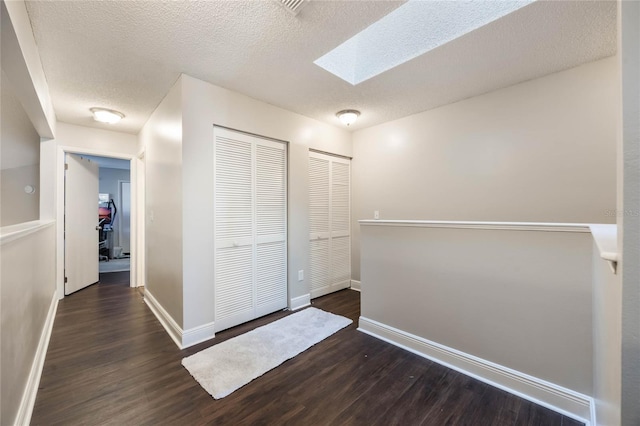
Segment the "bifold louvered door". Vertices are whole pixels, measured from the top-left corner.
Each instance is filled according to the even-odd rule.
[[[215,203],[214,207],[215,275],[215,330],[220,331],[287,307],[287,182],[286,171],[287,167],[286,144],[216,127],[214,131],[214,179]]]
[[[314,152],[309,152],[310,248],[310,275],[311,297],[315,298],[350,286],[350,160]]]

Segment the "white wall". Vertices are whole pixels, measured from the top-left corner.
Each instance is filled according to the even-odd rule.
[[[183,248],[182,224],[183,210],[182,183],[183,179],[182,144],[182,85],[179,80],[172,88],[148,120],[139,135],[139,150],[145,152],[146,170],[146,227],[145,231],[146,245],[146,269],[147,273],[145,287],[162,306],[179,326],[183,326]],[[198,187],[204,190],[205,186],[198,182]]]
[[[91,154],[96,152],[100,155],[112,156],[121,158],[124,155],[137,155],[138,140],[137,136],[117,131],[116,124],[113,131],[58,122],[57,126],[56,145],[68,148]]]
[[[581,232],[555,232],[518,229],[453,229],[378,225],[362,225],[362,317],[372,320],[493,363],[500,365],[588,396],[592,393],[592,237],[587,228]],[[458,366],[483,378],[494,373],[461,362]],[[522,392],[537,391],[525,383],[506,385]],[[586,403],[582,412],[573,412],[585,418],[590,414]],[[544,402],[554,405],[564,401],[553,401],[553,395],[545,394],[548,399]],[[496,377],[496,383],[504,385],[504,378]]]
[[[55,116],[43,70],[24,1],[2,1],[0,5],[1,25],[1,37],[0,62],[2,66],[0,119],[2,186],[2,214],[11,205],[20,202],[21,208],[11,212],[16,215],[10,220],[23,224],[6,227],[3,218],[0,231],[0,354],[0,424],[28,423],[39,381],[39,361],[44,359],[49,331],[47,324],[51,324],[55,303],[56,233],[51,223],[27,222],[39,218],[38,198],[41,194],[37,166],[39,162],[41,137],[53,137],[55,130]],[[35,201],[30,195],[27,203],[22,203],[24,196],[17,191],[17,187],[28,181],[36,187]],[[15,231],[16,226],[30,229],[29,233],[10,241],[4,237]],[[5,188],[7,184],[13,187],[9,196]],[[45,198],[45,206],[50,207],[50,199]],[[52,183],[56,176],[48,176]]]
[[[2,71],[0,85],[0,108],[2,112],[0,116],[0,200],[0,226],[6,226],[38,219],[39,215],[39,163],[40,137],[36,131],[21,104],[12,91],[12,86],[6,75]],[[36,187],[36,193],[32,194],[25,193],[24,188],[27,184]]]
[[[134,135],[113,131],[74,125],[66,123],[57,122],[56,139],[41,142],[41,200],[45,200],[42,210],[48,216],[52,210],[56,218],[57,262],[57,280],[59,297],[63,299],[64,261],[64,172],[63,168],[64,160],[64,152],[81,153],[114,157],[119,158],[135,157],[138,149],[138,138]],[[131,271],[134,278],[137,269],[135,253],[132,253]],[[136,233],[132,224],[132,236]],[[50,185],[53,181],[56,185]]]
[[[0,60],[2,68],[14,85],[14,89],[33,125],[41,137],[52,138],[55,134],[56,117],[42,65],[24,0],[13,0],[11,1],[2,1],[0,5],[1,25],[0,24],[1,37]]]
[[[37,220],[39,215],[39,165],[32,165],[2,170],[0,173],[0,200],[2,200],[0,207],[1,226],[6,226],[28,221]],[[24,188],[28,185],[37,189],[34,193],[25,193]]]
[[[622,361],[621,370],[622,392],[621,417],[623,425],[640,425],[640,263],[640,78],[640,2],[622,0],[619,4],[619,51],[621,55],[622,95],[622,122],[620,160],[619,164],[622,174],[618,187],[618,194],[621,201],[621,209],[618,216],[618,233],[622,259],[621,265],[622,289]]]
[[[0,424],[5,425],[13,424],[13,420],[17,414],[29,376],[47,316],[55,294],[55,226],[48,226],[36,232],[6,243],[2,242],[0,261],[0,270],[1,354],[0,359],[1,391]]]
[[[305,277],[309,277],[308,266],[309,249],[308,212],[308,149],[313,148],[347,156],[351,155],[351,138],[347,131],[317,121],[267,104],[228,90],[182,75],[183,115],[183,159],[182,192],[184,280],[184,327],[189,328],[212,322],[214,318],[213,224],[211,217],[214,207],[213,168],[213,125],[219,125],[288,142],[289,179],[288,186],[288,254],[289,298],[298,297],[309,293],[308,281],[297,282],[297,270],[305,270]]]
[[[615,221],[616,138],[617,64],[615,57],[602,60],[353,133],[353,207],[352,278],[360,278],[359,230],[356,220],[373,218],[373,210],[379,210],[382,219],[400,219],[611,223]]]

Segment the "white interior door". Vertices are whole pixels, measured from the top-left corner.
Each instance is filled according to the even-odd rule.
[[[130,182],[120,181],[120,186],[119,190],[120,196],[120,203],[118,213],[120,222],[118,227],[119,229],[119,244],[122,248],[124,253],[130,253],[130,229],[131,207],[131,186]]]
[[[99,280],[98,263],[98,217],[99,165],[77,155],[67,154],[66,159],[65,186],[65,296],[95,283]]]
[[[310,213],[310,277],[311,297],[315,298],[350,286],[350,160],[320,153],[309,152],[309,191]]]
[[[350,239],[350,160],[342,158],[333,158],[331,162],[331,290],[334,291],[350,287],[351,278]]]
[[[310,241],[310,274],[309,274],[311,298],[319,297],[330,292],[331,281],[330,276],[330,235],[331,199],[330,172],[331,160],[325,156],[310,151],[309,163]]]
[[[214,225],[215,257],[214,261],[215,315],[215,332],[219,331],[287,307],[287,287],[286,144],[220,128],[214,128]]]

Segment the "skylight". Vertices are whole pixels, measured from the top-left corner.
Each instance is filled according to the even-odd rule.
[[[519,9],[536,0],[507,1],[495,0],[457,0],[453,1],[411,0],[318,59],[314,63],[353,85],[358,84],[451,41]]]

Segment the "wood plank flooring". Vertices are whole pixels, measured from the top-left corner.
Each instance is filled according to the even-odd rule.
[[[221,400],[214,400],[197,384],[180,364],[181,358],[289,314],[279,312],[217,334],[216,339],[182,351],[177,348],[143,301],[142,290],[128,288],[128,273],[101,274],[101,282],[64,299],[59,304],[32,420],[33,425],[391,425],[548,425],[574,426],[581,423],[490,386],[357,331],[357,320],[360,313],[359,292],[345,290],[314,300],[314,306],[352,319],[355,323],[330,337]]]

